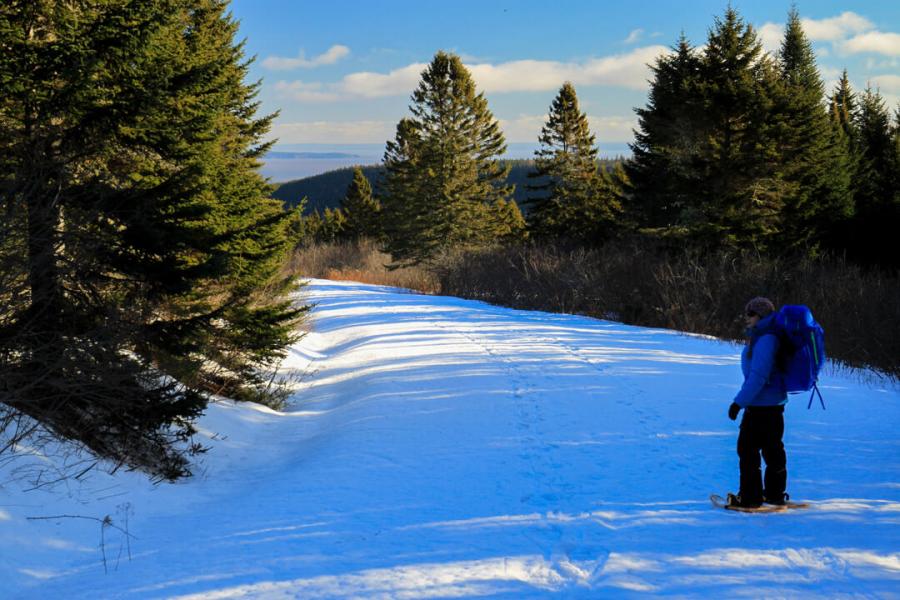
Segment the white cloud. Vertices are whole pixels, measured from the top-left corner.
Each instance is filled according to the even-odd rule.
[[[868,57],[865,64],[868,71],[887,70],[900,70],[900,58],[879,59],[874,57]]]
[[[386,121],[365,120],[361,121],[314,121],[281,123],[276,121],[269,134],[271,138],[278,138],[280,144],[312,143],[382,143],[392,138],[395,132],[396,122]]]
[[[852,54],[861,53],[875,53],[887,56],[900,56],[900,34],[891,32],[870,31],[856,36],[839,44],[842,51]]]
[[[544,124],[546,119],[546,115],[521,115],[511,119],[498,119],[500,127],[503,132],[507,142],[515,143],[520,142],[536,142],[541,129]]]
[[[877,87],[880,91],[890,95],[900,95],[900,75],[888,74],[871,77],[870,81],[873,87]]]
[[[565,80],[572,80],[578,69],[575,65],[551,61],[529,60],[518,60],[495,65],[486,63],[468,66],[479,90],[490,93],[495,92],[543,91],[558,88]]]
[[[818,20],[806,18],[801,18],[801,23],[806,34],[812,41],[835,41],[842,40],[852,35],[874,29],[874,24],[867,19],[855,13],[848,11],[836,17]]]
[[[275,122],[269,135],[273,138],[277,138],[281,144],[311,143],[381,143],[394,137],[397,121],[361,120],[359,121],[325,121]],[[634,116],[612,116],[598,117],[588,115],[591,130],[595,135],[599,146],[610,143],[619,143],[633,140],[632,129],[637,126]],[[507,142],[529,142],[536,143],[540,130],[546,121],[547,115],[523,115],[511,118],[498,120]]]
[[[373,72],[360,72],[347,75],[335,87],[343,93],[348,95],[369,98],[396,95],[406,95],[411,93],[418,83],[422,72],[428,65],[421,63],[416,63],[391,71],[387,75]]]
[[[605,142],[619,142],[632,141],[634,137],[633,131],[637,126],[637,121],[635,116],[626,116],[588,117],[591,130],[595,135],[597,140],[598,145],[602,147]]]
[[[265,58],[261,63],[264,68],[272,70],[290,70],[300,68],[311,68],[320,66],[333,64],[350,54],[350,49],[346,46],[337,44],[331,47],[324,53],[310,59],[305,58],[305,54],[303,50],[300,51],[297,57],[291,58],[272,56]]]
[[[587,115],[591,132],[596,136],[597,144],[602,147],[604,143],[619,143],[633,140],[633,130],[637,125],[635,118],[631,116],[613,116],[599,117]],[[501,128],[508,142],[531,142],[536,143],[541,129],[546,122],[547,115],[521,115],[512,119],[498,119]]]
[[[829,85],[832,83],[836,84],[840,79],[844,69],[831,66],[823,66],[819,68],[820,74],[826,82],[826,90],[830,90],[834,87]]]
[[[328,91],[324,91],[324,84],[316,82],[308,83],[298,80],[290,82],[281,80],[275,84],[275,89],[279,92],[281,97],[287,98],[301,102],[331,102],[339,99],[339,95],[333,92]]]
[[[627,37],[624,41],[625,44],[629,44],[636,43],[643,36],[644,30],[640,28],[631,31]]]
[[[656,45],[636,49],[624,54],[586,60],[581,63],[533,60],[522,60],[496,64],[484,63],[467,65],[479,90],[489,93],[540,91],[555,91],[567,80],[578,86],[608,85],[639,90],[646,90],[650,76],[648,66],[660,56],[671,51],[666,46]],[[415,63],[383,74],[375,72],[358,72],[347,75],[340,81],[332,84],[279,81],[275,87],[286,96],[302,102],[313,102],[409,95],[417,85],[427,64]]]
[[[758,28],[757,32],[764,49],[771,53],[776,52],[780,47],[784,33],[784,25],[769,22]]]
[[[580,63],[567,63],[552,61],[524,60],[497,64],[479,64],[468,66],[480,90],[491,93],[526,91],[549,91],[558,89],[566,80],[577,86],[607,85],[642,90],[647,88],[650,75],[647,65],[652,63],[660,56],[670,52],[668,47],[656,45],[636,49],[628,53],[600,58],[590,59]]]
[[[801,18],[801,24],[805,34],[811,41],[840,42],[854,35],[874,29],[875,25],[864,17],[850,11],[846,11],[838,16],[824,19]],[[779,50],[784,34],[784,23],[767,22],[761,26],[757,30],[764,48],[771,53]]]

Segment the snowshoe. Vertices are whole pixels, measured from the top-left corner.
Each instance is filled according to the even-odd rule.
[[[785,504],[779,505],[770,504],[750,505],[741,502],[739,496],[732,494],[727,494],[727,498],[714,494],[709,497],[713,505],[719,508],[741,512],[754,513],[766,513],[779,512],[791,509],[809,508],[809,503],[796,503],[785,499]]]

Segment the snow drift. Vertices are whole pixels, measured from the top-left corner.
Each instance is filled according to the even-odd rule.
[[[226,598],[625,597],[642,594],[812,597],[896,594],[900,581],[900,390],[872,374],[826,372],[820,385],[829,409],[806,410],[806,398],[795,398],[785,412],[790,494],[813,504],[810,510],[750,516],[713,509],[707,495],[734,490],[737,484],[736,427],[725,414],[740,381],[738,346],[705,338],[573,316],[509,310],[471,301],[416,295],[392,288],[316,280],[302,292],[316,305],[310,333],[294,347],[282,370],[296,378],[296,392],[286,412],[224,401],[213,405],[199,423],[202,437],[211,448],[198,475],[187,481],[153,487],[140,474],[95,472],[87,479],[49,483],[63,458],[36,451],[0,466],[0,598]]]

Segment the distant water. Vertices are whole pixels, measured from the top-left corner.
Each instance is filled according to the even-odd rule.
[[[274,183],[279,183],[308,177],[337,169],[360,165],[368,165],[380,163],[384,152],[384,144],[277,144],[263,159],[264,165],[260,171]]]

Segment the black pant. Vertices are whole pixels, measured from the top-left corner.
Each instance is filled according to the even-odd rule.
[[[786,456],[782,440],[784,429],[783,405],[770,407],[748,407],[744,412],[737,444],[737,450],[740,460],[740,494],[742,501],[754,503],[763,501],[764,496],[769,499],[782,499],[786,486]],[[764,489],[761,473],[760,452],[766,464]]]

